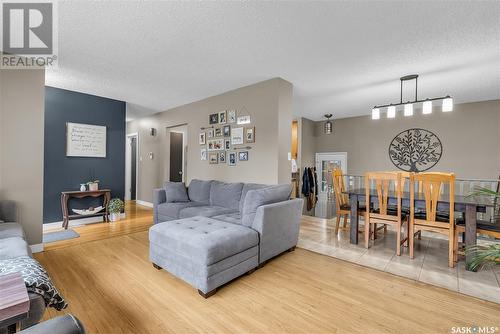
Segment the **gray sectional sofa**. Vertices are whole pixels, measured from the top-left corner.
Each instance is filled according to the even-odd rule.
[[[1,200],[0,203],[0,260],[15,258],[25,256],[32,256],[31,250],[26,241],[24,232],[20,224],[17,223],[18,219],[18,215],[16,203],[12,201]],[[21,324],[21,328],[27,328],[39,322],[43,315],[45,310],[45,300],[38,294],[29,292],[30,304],[30,308],[28,316]],[[0,334],[3,329],[0,329]]]
[[[274,185],[231,183],[212,181],[192,180],[187,189],[180,183],[167,182],[164,188],[154,190],[154,224],[149,233],[150,245],[150,259],[158,270],[163,268],[197,288],[200,294],[206,298],[215,293],[217,288],[243,274],[252,271],[270,259],[288,250],[293,250],[297,244],[303,203],[303,199],[290,199],[291,185]]]

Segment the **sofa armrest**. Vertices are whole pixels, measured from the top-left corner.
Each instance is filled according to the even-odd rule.
[[[159,205],[166,202],[166,193],[164,188],[153,189],[153,219],[154,219],[153,223],[156,224],[159,222],[158,219],[158,205]]]
[[[18,213],[17,204],[13,201],[5,200],[1,200],[0,203],[0,220],[7,222],[18,222]]]
[[[266,261],[273,257],[282,253],[287,250],[296,246],[298,241],[300,226],[303,204],[303,199],[294,199],[281,202],[265,205],[258,207],[252,226],[252,228],[258,232],[260,236],[259,255],[259,263]]]
[[[40,323],[36,325],[21,331],[20,334],[84,334],[85,332],[84,327],[78,319],[72,315],[63,315]]]

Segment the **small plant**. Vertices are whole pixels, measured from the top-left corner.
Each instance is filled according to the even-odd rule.
[[[108,209],[110,213],[112,213],[116,214],[121,213],[124,209],[124,203],[121,199],[117,198],[113,198],[108,205]]]
[[[101,182],[99,180],[95,180],[93,181],[89,181],[85,184],[88,185],[97,183]]]

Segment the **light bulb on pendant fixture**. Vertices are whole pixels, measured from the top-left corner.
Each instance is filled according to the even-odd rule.
[[[404,116],[412,116],[413,114],[413,105],[412,103],[408,103],[404,105]]]
[[[425,114],[431,114],[432,112],[432,101],[431,101],[428,100],[423,102],[423,106],[422,113]]]
[[[372,118],[373,120],[377,120],[380,119],[380,109],[378,108],[373,108],[372,111]]]
[[[325,114],[324,117],[327,118],[327,121],[325,121],[324,126],[324,133],[327,134],[331,134],[333,131],[333,122],[329,119],[334,115],[330,114]]]
[[[445,112],[449,112],[453,111],[453,99],[451,97],[447,96],[443,101],[442,106],[442,111]]]
[[[395,118],[396,114],[396,107],[392,105],[388,107],[387,112],[387,118]]]

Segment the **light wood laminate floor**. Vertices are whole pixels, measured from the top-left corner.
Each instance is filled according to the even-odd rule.
[[[82,237],[48,245],[45,252],[36,254],[36,258],[45,266],[55,283],[70,305],[64,312],[76,315],[84,324],[89,333],[451,333],[452,326],[500,326],[500,306],[454,292],[301,249],[280,256],[252,274],[241,277],[219,290],[216,295],[205,300],[192,287],[164,271],[154,269],[148,259],[148,228],[152,220],[151,210],[128,204],[128,220],[113,224],[97,224],[76,228]],[[43,318],[48,319],[64,313],[49,309]]]

